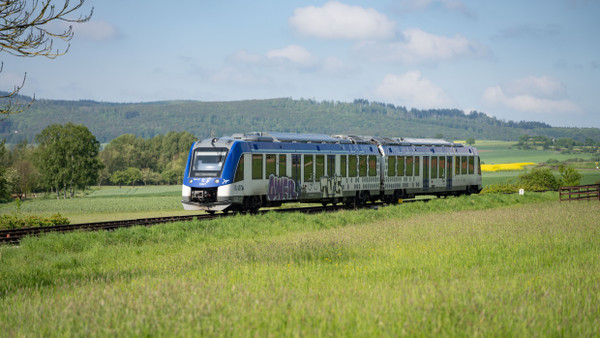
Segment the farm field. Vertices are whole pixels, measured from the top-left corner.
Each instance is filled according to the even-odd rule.
[[[206,335],[225,336],[394,336],[398,335],[563,336],[595,336],[600,330],[600,230],[597,223],[600,211],[598,202],[559,203],[555,193],[534,193],[523,195],[490,195],[449,198],[369,210],[347,211],[321,215],[273,214],[234,217],[206,222],[191,222],[90,233],[51,234],[23,241],[20,247],[0,247],[0,332],[8,336]]]
[[[499,141],[477,140],[474,146],[478,149],[481,160],[487,164],[527,162],[541,163],[553,159],[560,161],[576,158],[587,159],[591,159],[591,154],[562,154],[557,152],[540,150],[521,150],[516,148],[515,146],[517,142]]]
[[[181,205],[181,185],[172,186],[124,187],[109,187],[93,188],[89,194],[82,198],[66,199],[47,198],[29,199],[21,202],[19,206],[16,202],[0,204],[0,213],[13,213],[18,212],[25,215],[49,216],[58,212],[63,216],[68,218],[72,224],[90,222],[167,216],[174,215],[197,214],[198,212],[185,212]]]

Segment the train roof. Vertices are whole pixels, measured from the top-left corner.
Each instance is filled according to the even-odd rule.
[[[234,134],[229,138],[252,142],[280,142],[303,143],[347,144],[363,144],[386,145],[400,145],[429,146],[463,147],[463,144],[451,142],[442,139],[422,138],[396,138],[372,136],[350,135],[305,134],[276,132],[253,132],[242,134]]]

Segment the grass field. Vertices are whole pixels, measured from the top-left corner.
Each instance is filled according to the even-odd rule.
[[[27,215],[49,216],[58,212],[63,216],[69,218],[72,224],[76,223],[156,217],[175,215],[195,214],[199,212],[187,212],[183,210],[181,203],[181,185],[171,186],[125,187],[121,188],[111,187],[93,188],[89,194],[82,198],[68,199],[42,198],[25,200],[19,206],[16,202],[0,204],[0,213],[13,213],[18,212]]]
[[[476,140],[475,147],[478,149],[481,160],[487,164],[527,162],[541,163],[553,159],[563,161],[575,158],[587,159],[591,159],[591,154],[563,154],[551,151],[535,150],[520,150],[513,146],[518,142]]]
[[[597,336],[600,331],[600,205],[596,202],[558,203],[556,194],[492,195],[441,199],[371,210],[347,211],[324,215],[274,214],[235,217],[207,222],[192,222],[91,233],[52,234],[24,241],[19,248],[0,246],[0,331],[5,336],[201,336],[424,336]]]

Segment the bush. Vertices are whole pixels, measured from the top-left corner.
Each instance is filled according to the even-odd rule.
[[[30,227],[40,227],[57,225],[70,224],[69,220],[58,213],[50,217],[28,216],[21,216],[16,214],[10,215],[0,215],[0,229],[16,229]]]
[[[581,180],[582,176],[577,170],[571,167],[567,167],[562,165],[559,167],[560,177],[560,186],[575,186],[579,185]]]
[[[531,172],[526,172],[519,175],[518,179],[517,186],[526,190],[533,191],[537,191],[558,190],[560,183],[558,179],[554,176],[549,168],[543,168],[537,167],[533,168]]]

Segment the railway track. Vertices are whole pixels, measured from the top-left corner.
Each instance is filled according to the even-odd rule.
[[[0,230],[0,244],[18,244],[21,238],[28,236],[36,236],[41,234],[55,232],[59,233],[70,232],[79,230],[84,231],[113,230],[121,228],[136,226],[145,226],[182,221],[203,220],[207,220],[236,215],[235,213],[221,214],[212,215],[208,214],[194,215],[174,216],[125,220],[86,223],[50,226],[46,227],[34,227],[5,230]],[[258,214],[263,214],[269,212],[299,212],[311,214],[312,213],[331,212],[346,209],[342,204],[337,206],[313,207],[306,207],[279,209],[261,210]],[[383,203],[370,203],[358,207],[363,208],[376,208],[383,205]],[[407,200],[406,202],[412,202],[417,200]],[[423,202],[428,200],[419,200]]]

